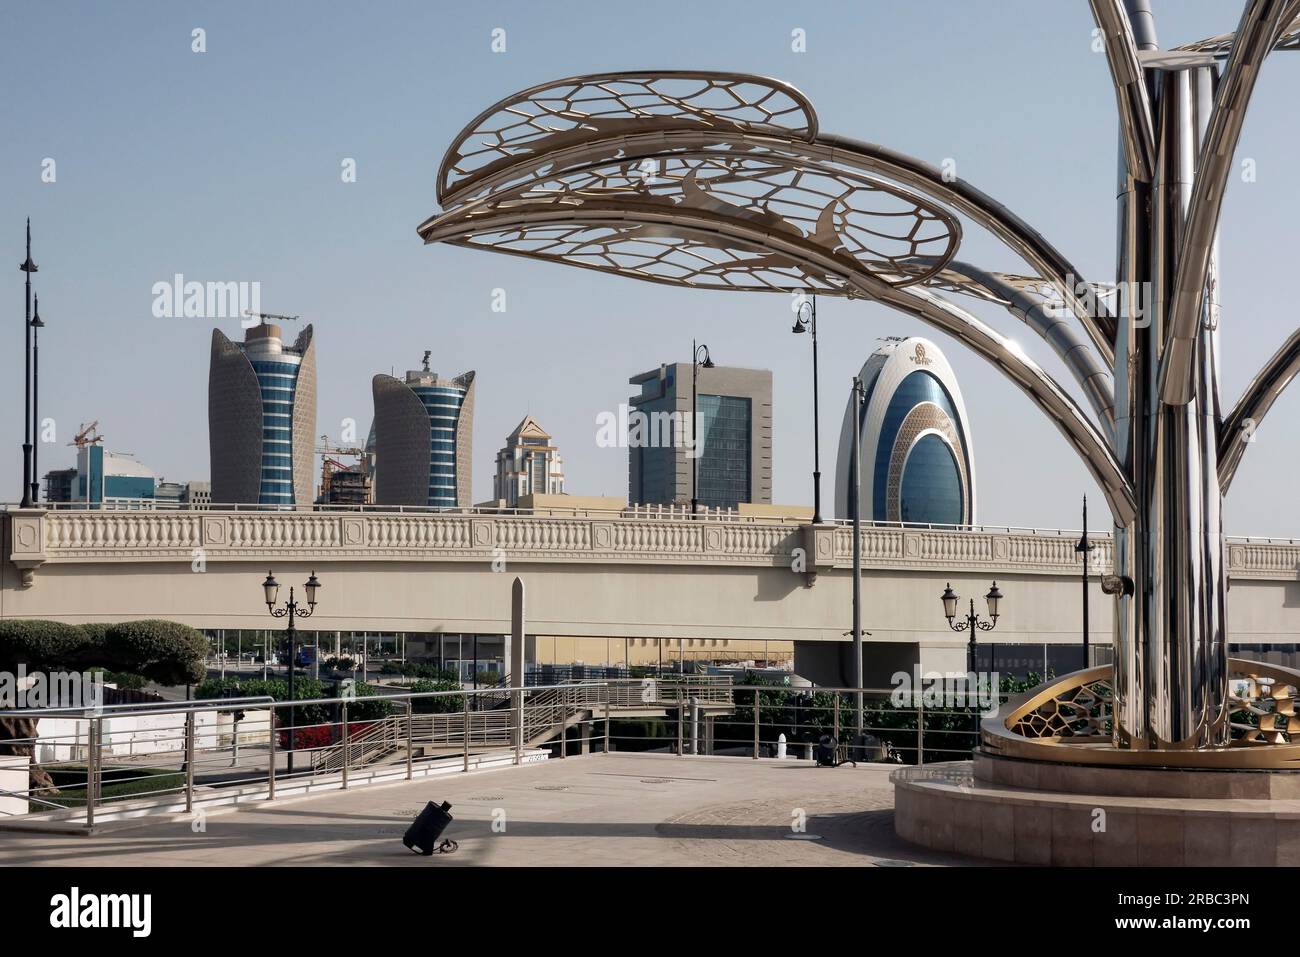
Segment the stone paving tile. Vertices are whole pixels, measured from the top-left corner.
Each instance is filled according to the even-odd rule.
[[[959,864],[971,861],[912,847],[894,835],[890,765],[818,769],[807,762],[614,754],[546,761],[536,764],[259,804],[223,813],[208,813],[203,831],[195,833],[187,821],[149,822],[88,837],[0,833],[0,865],[256,866],[288,864],[438,866],[492,865],[663,866],[862,866],[876,863]],[[454,821],[444,835],[460,842],[459,852],[429,861],[399,844],[404,829],[427,800],[451,801]],[[792,826],[801,818],[804,828],[802,837]]]

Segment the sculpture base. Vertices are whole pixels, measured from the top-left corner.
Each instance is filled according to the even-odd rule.
[[[895,787],[895,829],[900,837],[919,846],[1001,862],[1063,866],[1300,866],[1300,770],[1260,771],[1100,767],[1016,760],[977,752],[974,762],[955,762],[898,770],[890,777]]]

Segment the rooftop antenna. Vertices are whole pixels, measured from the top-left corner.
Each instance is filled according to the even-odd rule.
[[[430,364],[431,350],[425,350],[422,358],[423,371],[427,373],[430,371]]]

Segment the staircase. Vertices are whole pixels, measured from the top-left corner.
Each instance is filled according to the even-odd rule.
[[[426,757],[445,751],[449,755],[476,749],[506,748],[514,746],[512,697],[515,692],[504,690],[480,696],[480,706],[490,703],[490,707],[476,711],[391,716],[372,722],[365,730],[343,742],[312,752],[312,766],[315,773],[329,773],[381,762],[406,753],[408,734],[411,748]],[[732,703],[731,678],[667,676],[658,678],[584,682],[526,691],[523,710],[523,747],[535,749],[563,733],[571,726],[603,716],[608,705],[610,714],[672,709],[695,697],[702,705],[729,709]]]

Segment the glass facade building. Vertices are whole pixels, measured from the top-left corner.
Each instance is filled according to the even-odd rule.
[[[209,428],[213,501],[222,504],[249,504],[288,508],[312,504],[315,430],[315,356],[311,325],[307,326],[292,344],[287,346],[277,325],[265,323],[247,329],[243,343],[233,342],[214,329],[209,384]]]
[[[404,381],[388,375],[375,376],[372,383],[375,405],[373,452],[374,497],[376,504],[441,508],[468,507],[471,503],[473,402],[475,373],[471,371],[452,379],[443,379],[426,369],[407,372]]]
[[[751,399],[744,397],[713,395],[698,395],[699,428],[703,447],[698,463],[697,498],[703,506],[730,508],[740,503],[751,501],[751,438],[752,428]]]
[[[250,362],[257,376],[262,403],[262,422],[263,436],[258,504],[294,505],[295,501],[293,482],[293,451],[292,420],[300,357],[282,354],[273,358],[263,358],[250,353]]]
[[[634,504],[671,504],[689,506],[695,477],[695,496],[701,507],[730,509],[742,504],[771,504],[772,420],[772,372],[726,367],[696,368],[690,363],[671,363],[628,380],[641,391],[630,398],[626,411],[626,435],[629,458],[629,503]],[[692,430],[693,397],[698,428]]]
[[[423,405],[429,417],[429,438],[430,458],[428,480],[428,505],[438,507],[457,507],[457,448],[456,435],[466,390],[461,387],[415,385],[411,387]]]
[[[929,340],[914,338],[885,340],[864,365],[860,374],[866,395],[856,425],[860,432],[862,460],[861,518],[872,521],[951,526],[971,525],[975,520],[974,468],[968,419],[956,378],[941,351]],[[850,394],[842,427],[836,482],[837,516],[852,519],[851,491],[855,482],[852,442],[854,399]]]

